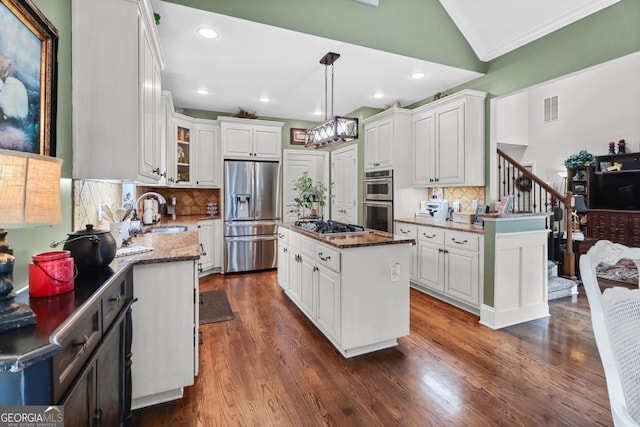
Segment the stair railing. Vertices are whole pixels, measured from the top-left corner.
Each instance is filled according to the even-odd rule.
[[[513,211],[522,213],[526,212],[547,214],[547,225],[549,229],[549,216],[553,215],[554,209],[562,209],[566,220],[566,250],[564,256],[564,275],[569,278],[575,280],[576,276],[575,256],[573,250],[572,223],[572,193],[562,194],[527,169],[503,151],[498,148],[498,193],[500,198],[506,195],[514,195]]]

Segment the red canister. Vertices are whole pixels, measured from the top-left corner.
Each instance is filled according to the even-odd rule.
[[[32,262],[29,266],[29,293],[30,297],[47,297],[68,292],[74,289],[75,270],[74,261],[69,250],[64,250],[60,251],[55,251],[38,254],[32,256]]]

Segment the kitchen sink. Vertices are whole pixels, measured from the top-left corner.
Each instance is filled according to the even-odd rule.
[[[188,226],[184,225],[164,225],[162,226],[156,226],[150,227],[145,230],[145,233],[182,233],[188,231]]]

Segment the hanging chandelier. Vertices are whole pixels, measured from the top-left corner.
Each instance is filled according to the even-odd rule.
[[[333,103],[334,97],[333,93],[334,85],[334,63],[341,55],[333,52],[329,52],[319,60],[325,67],[325,121],[317,126],[307,130],[306,147],[320,148],[337,143],[350,141],[358,138],[358,118],[353,118],[333,115]],[[327,117],[328,105],[328,76],[329,66],[331,66],[331,118]]]

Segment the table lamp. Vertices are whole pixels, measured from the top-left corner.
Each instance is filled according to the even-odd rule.
[[[62,224],[60,196],[60,182],[62,159],[10,150],[0,150],[0,332],[6,331],[36,323],[36,316],[28,306],[14,301],[15,295],[13,291],[13,270],[14,260],[13,251],[5,240],[7,233],[5,229]]]
[[[580,232],[580,219],[578,214],[582,214],[587,212],[587,207],[585,203],[583,195],[576,195],[571,198],[572,204],[572,215],[574,219],[574,223],[573,228],[576,231]]]

